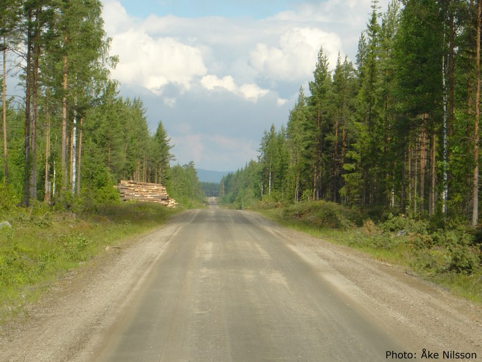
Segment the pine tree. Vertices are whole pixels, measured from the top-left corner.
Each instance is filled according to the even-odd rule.
[[[304,157],[308,160],[307,164],[309,168],[304,170],[307,175],[312,181],[312,199],[317,200],[323,198],[325,190],[325,186],[323,182],[323,177],[326,171],[325,169],[324,154],[326,145],[325,138],[328,131],[328,120],[329,110],[328,95],[331,90],[331,75],[329,69],[328,59],[321,48],[318,54],[318,60],[314,72],[314,81],[309,83],[311,95],[308,99],[309,112],[304,127],[303,133],[305,137],[305,153]]]
[[[306,122],[306,100],[303,88],[300,87],[298,99],[297,103],[295,105],[293,110],[291,110],[287,127],[287,132],[288,142],[287,146],[289,150],[289,168],[288,172],[289,176],[289,188],[291,191],[292,199],[296,202],[300,201],[301,186],[302,182],[301,178],[302,166],[302,159],[304,152],[304,145],[303,128]]]
[[[0,50],[2,53],[3,58],[2,81],[2,118],[3,140],[4,173],[4,182],[8,183],[8,157],[7,134],[7,104],[6,95],[7,89],[6,85],[7,71],[7,52],[16,46],[18,39],[18,27],[17,25],[21,10],[21,2],[17,0],[5,0],[0,3]]]
[[[339,55],[333,76],[333,85],[332,100],[334,108],[333,115],[334,129],[333,140],[333,162],[332,201],[336,202],[340,202],[341,193],[345,193],[343,177],[343,167],[346,155],[349,149],[350,137],[349,139],[351,125],[353,121],[354,113],[354,101],[357,89],[355,71],[353,66],[346,57],[343,64]]]
[[[164,185],[169,182],[169,178],[170,162],[175,160],[175,157],[169,151],[174,147],[170,145],[170,140],[164,127],[162,122],[160,121],[157,129],[155,134],[153,138],[154,146],[153,150],[155,182],[160,183]]]

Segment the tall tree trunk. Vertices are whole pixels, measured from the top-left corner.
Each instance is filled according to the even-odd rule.
[[[79,126],[78,135],[77,156],[77,170],[76,177],[77,175],[76,184],[76,193],[79,197],[80,195],[81,183],[81,166],[82,146],[83,125],[83,117],[81,117]]]
[[[455,65],[454,56],[454,37],[455,33],[454,26],[454,17],[453,0],[451,0],[449,6],[450,16],[449,20],[450,24],[449,43],[448,72],[449,91],[448,100],[448,113],[447,118],[448,124],[447,126],[448,138],[449,143],[453,135],[453,131],[454,109],[455,105],[454,94],[455,83],[454,76]],[[449,161],[451,155],[449,153]],[[450,147],[449,150],[450,153]]]
[[[6,40],[6,35],[3,38],[4,49],[3,50],[3,69],[2,92],[2,100],[3,110],[2,114],[3,124],[3,143],[4,165],[4,183],[8,183],[8,158],[7,135],[7,122],[6,117],[7,113],[6,94],[6,79],[7,75],[6,66],[7,53]]]
[[[426,130],[424,125],[422,129],[420,140],[420,213],[423,218],[425,209],[425,186],[426,152]],[[422,116],[425,118],[427,115]]]
[[[68,59],[67,54],[64,54],[63,59],[63,67],[62,72],[63,78],[62,87],[63,91],[62,100],[62,110],[61,133],[61,165],[62,187],[62,192],[66,192],[68,189],[68,176],[67,153],[67,100],[68,78]],[[64,33],[64,47],[66,47],[68,42],[68,38],[66,33]]]
[[[442,76],[443,90],[442,88],[443,96],[443,181],[442,204],[442,211],[445,215],[447,211],[448,189],[448,126],[448,105],[446,81],[446,56],[445,53],[442,57]]]
[[[31,130],[31,157],[30,180],[30,198],[35,200],[37,197],[37,131],[38,105],[38,85],[39,63],[41,49],[40,46],[40,34],[41,30],[40,17],[41,10],[39,9],[35,10],[36,29],[34,39],[33,53],[32,86],[32,107]]]
[[[411,211],[413,216],[416,216],[418,212],[418,200],[419,202],[418,193],[418,183],[419,173],[418,162],[419,146],[417,137],[413,133],[412,129],[410,137],[410,157],[409,166],[410,188],[410,197]]]
[[[45,180],[44,185],[45,183],[44,202],[49,204],[51,200],[51,196],[50,173],[50,113],[47,105],[46,116],[46,126],[45,145],[46,143],[45,150]],[[47,91],[47,103],[49,96]]]
[[[271,196],[272,177],[271,164],[271,159],[270,161],[270,167],[268,181],[268,196]]]
[[[297,171],[295,178],[295,202],[298,202],[299,200],[299,172]]]
[[[475,15],[474,0],[470,0],[469,5],[469,9],[470,19],[469,21],[470,25],[468,30],[469,46],[467,53],[468,53],[468,63],[470,66],[469,75],[467,78],[467,86],[466,90],[467,94],[466,105],[466,112],[469,120],[473,118],[474,96],[474,75],[472,72],[474,63],[473,62],[473,49],[476,48],[475,43],[475,34],[474,17]],[[472,215],[472,199],[473,191],[472,187],[467,189],[466,198],[468,207],[466,209],[467,219],[469,220]],[[473,181],[473,175],[469,175],[467,182],[468,181],[467,185],[472,185]]]
[[[28,9],[27,19],[28,23],[27,34],[27,48],[26,71],[26,81],[25,104],[25,123],[24,142],[25,164],[22,205],[26,207],[30,206],[30,174],[31,162],[30,139],[30,130],[31,116],[30,112],[31,100],[31,75],[32,41],[32,11]]]
[[[334,153],[334,167],[333,188],[333,200],[336,204],[338,201],[338,178],[340,173],[339,170],[339,164],[340,166],[339,160],[338,149],[339,127],[339,123],[337,119],[335,122],[335,132]]]
[[[430,180],[429,203],[429,216],[433,216],[435,213],[435,202],[436,180],[436,137],[435,130],[432,130],[430,141]]]
[[[407,203],[406,198],[406,174],[407,156],[407,152],[405,147],[403,153],[403,158],[401,174],[401,209],[402,213],[406,213],[406,207]]]
[[[475,108],[474,131],[474,162],[473,185],[473,203],[472,226],[476,228],[478,221],[478,215],[479,211],[478,209],[479,175],[479,131],[480,109],[480,98],[481,84],[480,63],[481,41],[481,33],[482,25],[481,21],[482,9],[482,0],[477,0],[477,15],[476,60],[476,85]]]
[[[71,192],[73,193],[75,192],[76,170],[76,121],[75,114],[72,123],[71,131],[70,146],[70,170],[69,174],[70,176],[70,180]]]
[[[413,188],[413,176],[412,169],[413,171],[412,163],[413,147],[410,135],[409,137],[408,143],[408,163],[407,161],[408,167],[408,203],[409,211],[410,213],[412,206],[413,208],[413,196],[412,192]]]
[[[321,111],[322,110],[318,109],[317,116],[317,134],[316,151],[315,160],[316,166],[315,164],[314,189],[314,200],[320,200],[322,193],[322,159],[323,149],[321,129]]]

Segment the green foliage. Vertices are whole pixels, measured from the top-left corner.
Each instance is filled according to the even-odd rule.
[[[319,201],[317,202],[302,202],[291,205],[283,209],[282,217],[291,220],[298,220],[306,224],[321,228],[330,228],[349,229],[361,224],[362,219],[360,213],[332,202]]]
[[[5,184],[0,184],[0,216],[9,212],[10,211],[15,209],[20,200],[19,198],[12,189],[12,188]]]
[[[201,187],[203,192],[206,197],[218,197],[220,193],[220,185],[219,183],[209,182],[200,182]]]
[[[418,220],[418,221],[403,215],[395,216],[389,213],[388,219],[378,226],[384,231],[389,232],[399,232],[403,231],[407,233],[427,234],[429,227],[429,222],[422,220]]]
[[[52,212],[50,208],[42,204],[38,204],[29,209],[18,208],[9,212],[9,220],[14,227],[0,229],[0,320],[10,314],[37,294],[38,290],[50,286],[51,281],[67,271],[89,261],[96,255],[103,251],[105,246],[114,243],[122,243],[122,239],[130,235],[137,234],[161,224],[175,211],[156,204],[134,203],[124,203],[115,205],[104,205],[95,212],[91,210],[78,213]]]
[[[482,253],[472,230],[460,225],[447,230],[435,229],[424,220],[415,220],[402,216],[396,216],[390,215],[387,220],[376,225],[369,219],[365,220],[362,227],[354,227],[355,222],[359,225],[361,219],[360,214],[332,203],[316,202],[310,202],[284,206],[279,204],[265,203],[258,205],[258,209],[265,214],[276,219],[286,225],[326,240],[343,244],[368,252],[378,259],[392,263],[401,264],[428,279],[450,287],[459,294],[482,303],[482,284],[477,282],[482,276]]]
[[[170,180],[167,189],[171,197],[173,197],[179,203],[185,207],[189,208],[193,208],[201,205],[204,197],[204,194],[202,190],[201,185],[197,177],[197,173],[193,162],[182,166],[178,165],[171,168],[170,173]]]

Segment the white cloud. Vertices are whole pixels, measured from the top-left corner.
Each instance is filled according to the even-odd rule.
[[[193,160],[199,168],[223,170],[234,170],[256,156],[260,135],[274,122],[278,127],[287,121],[290,106],[295,103],[301,83],[307,94],[308,82],[312,80],[318,52],[321,45],[334,68],[338,53],[346,54],[353,60],[356,53],[358,39],[369,18],[371,0],[338,0],[308,1],[294,6],[293,10],[281,12],[268,19],[209,17],[188,18],[171,15],[160,16],[153,14],[146,18],[136,18],[127,13],[119,0],[101,0],[104,5],[103,15],[107,35],[112,38],[111,55],[119,55],[120,61],[112,76],[121,82],[123,95],[140,96],[148,109],[148,118],[152,128],[162,119],[176,147],[173,151],[181,164]],[[382,10],[386,9],[389,0],[380,0]]]
[[[104,28],[108,35],[116,34],[120,32],[129,28],[132,24],[132,20],[127,13],[125,9],[118,0],[103,0],[103,7],[102,16],[104,20]]]
[[[166,37],[154,38],[131,22],[127,25],[124,8],[117,2],[109,2],[105,6],[103,14],[106,22],[106,28],[117,33],[113,36],[111,47],[111,53],[119,56],[119,63],[112,73],[113,77],[123,84],[143,87],[160,96],[164,87],[169,84],[174,84],[185,90],[190,88],[194,79],[204,75],[207,71],[202,58],[201,50],[195,47],[187,45],[172,37]],[[118,27],[117,18],[118,13],[122,26]]]
[[[183,44],[172,38],[153,39],[148,34],[133,30],[129,30],[116,36],[112,42],[112,53],[119,55],[120,60],[116,69],[112,72],[114,77],[122,83],[144,87],[157,94],[161,93],[163,87],[170,83],[178,85],[183,89],[189,89],[194,77],[205,75],[206,71],[199,49]]]
[[[173,98],[166,97],[165,99],[164,97],[164,102],[167,106],[171,107],[171,108],[175,106],[176,102],[176,100],[177,99]]]
[[[244,84],[238,87],[231,76],[227,76],[220,78],[214,75],[205,75],[201,80],[201,84],[205,89],[210,90],[214,90],[217,88],[223,89],[242,97],[249,101],[255,102],[261,97],[267,94],[269,90],[261,88],[255,84]]]
[[[328,33],[316,28],[299,28],[295,27],[288,30],[280,36],[278,46],[269,46],[260,42],[250,54],[250,65],[260,74],[275,80],[288,81],[302,81],[312,75],[317,59],[317,55],[321,46],[328,57],[332,66],[335,66],[337,55],[341,48],[341,42],[338,36],[333,33]]]
[[[196,167],[203,168],[214,169],[210,164],[214,164],[219,165],[215,168],[219,171],[225,171],[229,170],[234,171],[236,167],[240,167],[250,160],[256,160],[258,153],[256,150],[256,144],[249,140],[236,138],[227,137],[219,134],[195,134],[195,135],[172,137],[172,140],[176,147],[173,150],[176,155],[177,161],[181,164],[185,164],[192,160],[195,162]],[[239,165],[234,168],[233,165]]]
[[[277,101],[277,105],[279,106],[283,106],[287,101],[288,103],[288,99],[286,99],[278,98]]]
[[[233,78],[230,76],[226,76],[221,79],[214,75],[205,75],[201,80],[201,85],[205,88],[209,90],[213,90],[216,88],[222,88],[231,92],[236,92],[237,88]]]
[[[264,96],[270,91],[266,89],[262,89],[255,84],[244,84],[240,87],[240,91],[244,98],[251,101],[257,101],[258,98]]]

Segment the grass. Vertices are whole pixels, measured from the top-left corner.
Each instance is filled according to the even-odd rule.
[[[361,224],[357,215],[351,210],[345,212],[341,206],[328,203],[306,206],[302,203],[295,205],[273,208],[262,207],[255,210],[265,216],[287,227],[333,243],[347,246],[369,254],[377,259],[391,264],[403,266],[415,274],[425,279],[447,288],[454,294],[467,299],[482,306],[482,256],[481,249],[469,232],[463,228],[446,230],[431,230],[428,223],[400,217],[393,217],[385,222],[377,225],[368,220]],[[328,220],[325,215],[330,215],[334,220]]]
[[[12,208],[0,215],[0,221],[8,220],[13,227],[0,229],[0,323],[21,311],[25,305],[39,298],[57,279],[68,271],[80,267],[105,251],[105,246],[121,243],[125,239],[160,226],[172,215],[178,211],[154,204],[138,203],[124,203],[102,207],[94,212],[79,214],[64,212],[54,212],[42,205],[30,209]]]

